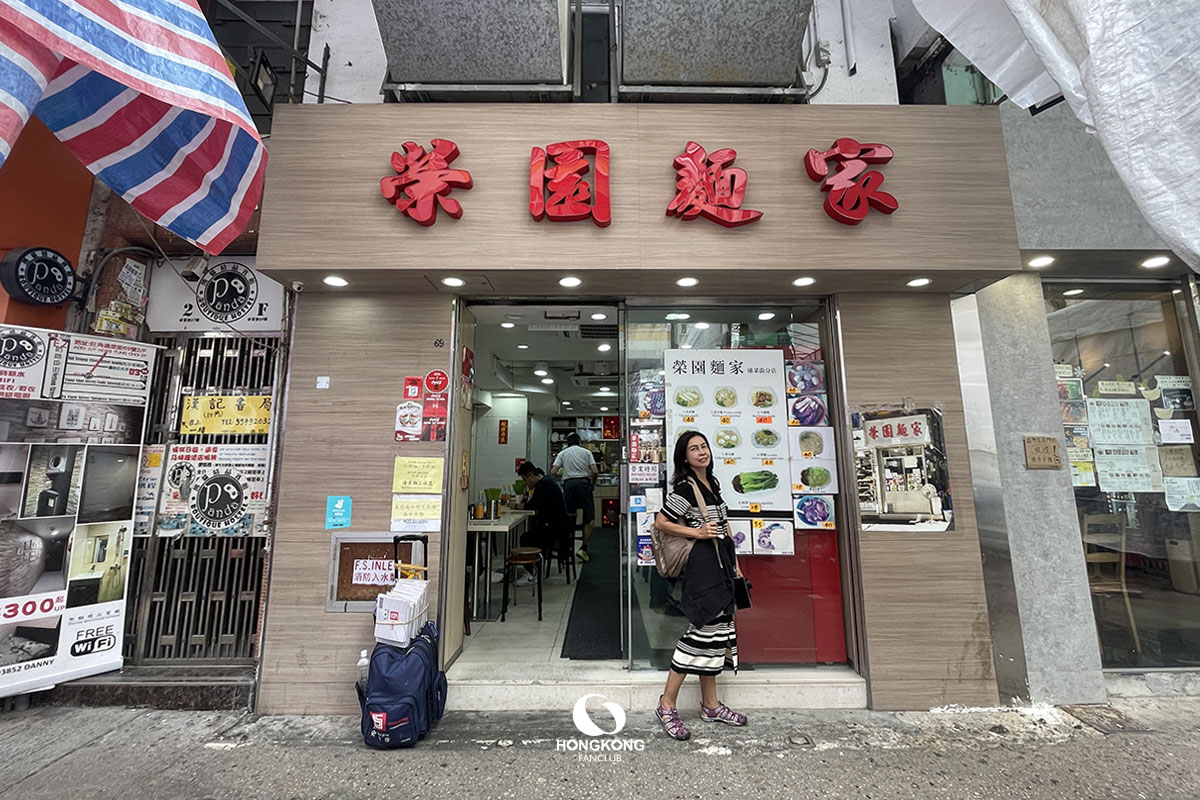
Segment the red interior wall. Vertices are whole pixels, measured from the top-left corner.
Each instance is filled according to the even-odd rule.
[[[49,247],[62,253],[78,268],[94,177],[37,118],[33,116],[24,128],[9,157],[0,168],[0,256],[12,249],[35,246]],[[0,322],[61,330],[66,316],[67,305],[41,307],[15,302],[0,287]]]

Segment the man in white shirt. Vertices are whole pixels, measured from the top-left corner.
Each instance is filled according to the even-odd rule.
[[[562,479],[568,514],[573,521],[576,517],[577,509],[583,509],[583,541],[579,554],[580,560],[589,561],[588,545],[594,525],[595,512],[593,494],[593,486],[598,474],[594,457],[590,450],[582,447],[578,433],[571,433],[567,438],[567,446],[556,457],[551,468],[551,476]]]

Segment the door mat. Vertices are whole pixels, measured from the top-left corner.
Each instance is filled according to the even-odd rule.
[[[620,622],[621,614],[620,570],[618,532],[614,529],[596,528],[589,542],[590,561],[583,564],[578,574],[578,585],[575,592],[561,654],[563,658],[589,660],[618,659],[622,657]]]

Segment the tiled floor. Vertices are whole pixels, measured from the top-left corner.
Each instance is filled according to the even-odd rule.
[[[468,668],[473,673],[480,673],[483,667],[490,666],[494,677],[508,677],[514,673],[512,665],[547,665],[561,662],[564,666],[574,663],[560,656],[576,585],[576,581],[567,586],[565,578],[554,567],[550,578],[543,582],[543,621],[537,620],[537,603],[532,586],[510,588],[510,603],[505,622],[493,621],[472,623],[470,636],[464,638],[464,648],[455,665]],[[498,598],[503,588],[498,582],[491,589]],[[515,596],[517,606],[511,603]]]

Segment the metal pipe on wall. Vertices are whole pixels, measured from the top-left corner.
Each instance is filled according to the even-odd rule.
[[[857,68],[853,37],[853,24],[850,5],[850,0],[840,0],[843,27],[845,51],[847,60],[847,74],[854,77]]]

